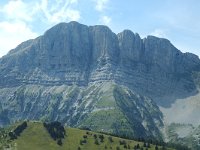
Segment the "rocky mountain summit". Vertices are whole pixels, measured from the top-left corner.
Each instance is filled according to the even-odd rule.
[[[61,23],[53,27],[36,39],[25,41],[0,59],[0,123],[1,125],[21,119],[30,119],[59,120],[71,126],[88,127],[92,129],[116,133],[129,134],[139,137],[156,136],[161,136],[160,131],[163,126],[163,115],[157,105],[165,107],[170,107],[173,102],[177,99],[185,98],[198,93],[198,86],[194,77],[200,70],[200,61],[197,55],[189,53],[183,53],[176,48],[166,39],[149,36],[143,39],[137,34],[129,30],[125,30],[118,34],[113,33],[108,27],[100,25],[92,26],[83,25],[76,22]],[[108,121],[105,125],[104,121]]]
[[[117,35],[111,31],[107,26],[90,26],[90,27],[74,22],[68,23],[61,23],[48,30],[44,35],[32,40],[27,41],[21,44],[15,49],[10,51],[8,55],[4,56],[0,61],[0,87],[28,84],[55,85],[55,84],[60,85],[65,84],[70,85],[74,84],[79,85],[86,86],[90,83],[95,82],[99,82],[108,80],[112,80],[129,87],[134,90],[150,97],[162,104],[163,101],[169,98],[186,96],[191,93],[195,92],[196,88],[191,76],[191,71],[199,71],[200,61],[197,55],[186,53],[182,53],[171,44],[170,41],[152,36],[142,39],[136,34],[129,30],[125,30]]]

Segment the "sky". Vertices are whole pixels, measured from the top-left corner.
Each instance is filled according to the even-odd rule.
[[[148,35],[152,35],[163,38],[169,39],[173,45],[183,52],[190,52],[200,56],[200,0],[30,0],[0,0],[0,58],[10,50],[14,48],[22,42],[31,39],[35,38],[43,34],[47,30],[60,22],[64,22],[77,21],[83,24],[90,25],[95,25],[100,24],[109,26],[112,31],[116,33],[122,32],[125,29],[130,29],[135,33],[139,33],[142,38],[146,37]]]

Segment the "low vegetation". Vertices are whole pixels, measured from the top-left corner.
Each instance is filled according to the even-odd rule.
[[[46,149],[51,150],[101,150],[107,149],[118,150],[125,150],[129,149],[134,150],[173,150],[172,148],[168,148],[165,146],[159,146],[159,142],[157,145],[150,141],[145,141],[140,139],[140,141],[131,140],[113,136],[107,134],[94,132],[93,131],[77,129],[73,128],[65,128],[58,122],[47,123],[33,122],[26,122],[26,126],[24,123],[20,124],[14,128],[13,133],[16,131],[20,131],[19,134],[17,132],[17,138],[12,139],[8,136],[10,128],[6,133],[3,129],[0,130],[5,132],[0,132],[2,139],[8,139],[3,141],[7,144],[0,145],[0,149],[4,149],[10,147],[22,150],[42,150]],[[59,144],[60,140],[62,144]]]

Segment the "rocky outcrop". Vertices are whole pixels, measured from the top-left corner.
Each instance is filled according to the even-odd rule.
[[[122,63],[126,63],[126,61],[138,62],[141,61],[143,53],[144,53],[143,42],[139,35],[138,34],[134,34],[132,31],[128,30],[124,30],[124,31],[120,33],[117,35],[119,40],[120,54],[120,56]]]
[[[171,44],[169,40],[155,37],[153,36],[149,36],[141,40],[138,34],[135,34],[130,31],[126,30],[118,34],[119,44],[120,48],[121,60],[120,67],[117,74],[117,82],[126,85],[132,89],[143,95],[146,95],[152,98],[160,105],[167,107],[176,99],[186,97],[193,94],[197,92],[196,86],[192,77],[192,72],[199,71],[200,63],[198,56],[188,53],[183,53],[176,48]]]

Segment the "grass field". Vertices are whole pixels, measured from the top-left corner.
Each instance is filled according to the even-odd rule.
[[[109,135],[107,135],[90,131],[83,130],[72,128],[66,128],[66,135],[64,139],[62,140],[63,144],[60,146],[51,138],[47,130],[44,128],[42,123],[38,122],[28,122],[28,126],[21,134],[18,138],[10,143],[11,146],[12,144],[12,149],[15,150],[102,150],[106,149],[121,150],[125,149],[123,144],[121,146],[119,141],[123,141],[124,140],[127,146],[127,148],[134,149],[134,146],[138,144],[142,147],[143,147],[143,143],[134,141],[132,140],[122,139],[117,137],[113,137]],[[79,142],[84,139],[84,135],[88,137],[86,138],[85,139],[86,143],[82,144]],[[148,150],[155,150],[155,145],[150,145],[151,148],[148,148]],[[103,135],[104,137],[103,143],[100,139],[99,135]],[[112,137],[112,138],[113,142],[109,141],[109,137]],[[94,136],[95,135],[97,136],[96,140]],[[146,150],[146,148],[143,149]],[[170,150],[172,149],[167,149]]]

